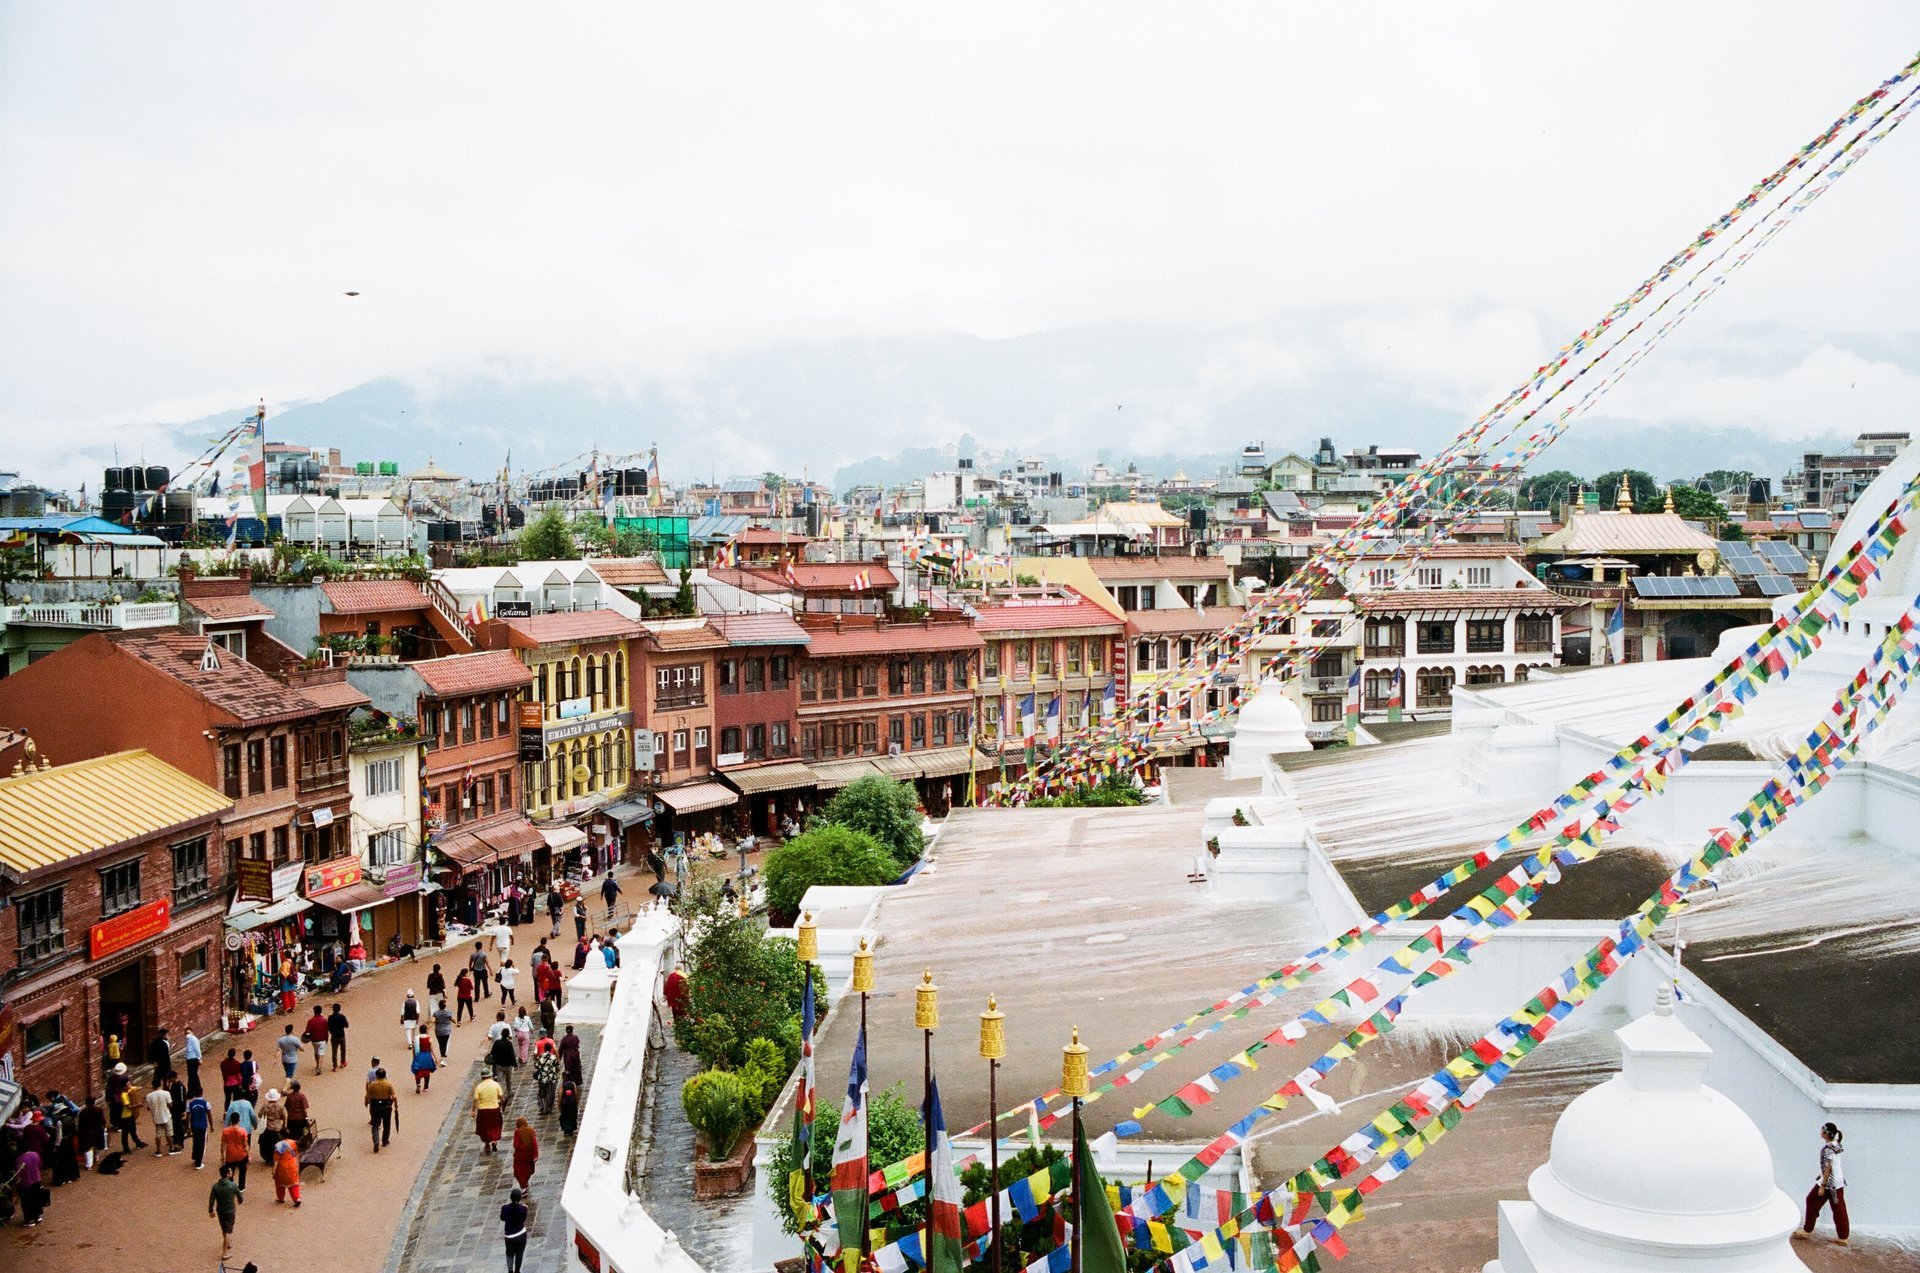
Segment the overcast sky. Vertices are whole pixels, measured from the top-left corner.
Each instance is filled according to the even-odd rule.
[[[1248,330],[1331,308],[1356,315],[1339,342],[1256,342],[1226,376],[1290,375],[1299,360],[1335,360],[1471,416],[1920,46],[1920,9],[1912,4],[1546,5],[1043,4],[183,5],[72,3],[0,4],[0,467],[54,468],[130,423],[188,419],[244,401],[317,398],[374,377],[577,376],[619,384],[692,370],[718,354],[811,338],[939,330],[995,337],[1118,320]],[[1920,202],[1920,122],[1893,136],[1729,287],[1621,408],[1657,419],[1669,402],[1770,427],[1920,422],[1920,361],[1913,358],[1920,265],[1910,221]],[[1761,320],[1837,336],[1864,333],[1897,352],[1875,357],[1824,344],[1777,367],[1725,369],[1703,355],[1716,331]]]

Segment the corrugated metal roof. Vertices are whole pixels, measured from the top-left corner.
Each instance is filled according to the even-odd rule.
[[[762,612],[749,614],[708,616],[707,623],[724,636],[729,644],[737,646],[762,645],[807,645],[810,639],[806,631],[787,614],[780,612]]]
[[[1678,514],[1664,513],[1644,514],[1616,513],[1573,514],[1565,528],[1543,537],[1531,545],[1533,553],[1698,553],[1715,549],[1715,540],[1691,527]]]
[[[142,749],[106,755],[41,771],[0,778],[0,867],[23,874],[44,870],[89,853],[136,841],[227,812],[234,801]]]
[[[499,620],[524,639],[536,645],[540,644],[625,638],[640,635],[642,625],[613,610],[598,609],[576,612],[556,612]]]

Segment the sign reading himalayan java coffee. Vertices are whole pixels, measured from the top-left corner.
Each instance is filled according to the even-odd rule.
[[[89,959],[97,960],[163,933],[169,925],[172,903],[171,898],[163,898],[117,915],[89,928]]]

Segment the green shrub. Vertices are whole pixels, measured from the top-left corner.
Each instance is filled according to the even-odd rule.
[[[1095,783],[1083,784],[1056,795],[1031,799],[1026,806],[1032,808],[1107,807],[1129,807],[1143,804],[1143,794],[1124,773],[1115,773],[1108,776]]]
[[[881,1170],[925,1149],[924,1127],[917,1102],[909,1103],[898,1086],[869,1095],[868,1123],[871,1170]],[[825,1191],[830,1178],[840,1107],[834,1102],[817,1099],[812,1139],[811,1167],[816,1193]],[[772,1194],[786,1233],[798,1232],[787,1182],[798,1166],[798,1151],[789,1126],[774,1148],[768,1167]],[[890,1224],[902,1229],[918,1225],[925,1216],[924,1201],[910,1204],[890,1217]]]
[[[741,920],[732,908],[720,906],[717,887],[703,885],[690,889],[681,912],[695,938],[683,969],[687,978],[687,1013],[673,1024],[678,1045],[710,1067],[740,1068],[746,1062],[748,1045],[755,1039],[769,1039],[787,1053],[789,1033],[793,1038],[791,1056],[798,1056],[797,1033],[793,1023],[802,999],[802,972],[792,939],[768,938],[759,924]],[[826,1000],[819,981],[815,982],[818,1011],[825,1013]]]
[[[682,1106],[689,1123],[706,1138],[710,1162],[725,1161],[748,1122],[743,1084],[739,1076],[724,1070],[706,1070],[690,1078],[683,1087]]]
[[[812,824],[835,823],[861,831],[873,837],[904,871],[922,856],[924,844],[917,794],[910,784],[875,774],[860,779],[839,791],[819,812]]]
[[[873,835],[846,825],[815,822],[810,830],[773,850],[765,860],[764,881],[769,911],[782,918],[795,916],[807,889],[815,885],[877,885],[891,882],[901,871],[896,861]]]

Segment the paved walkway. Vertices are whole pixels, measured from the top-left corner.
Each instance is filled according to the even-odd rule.
[[[463,1102],[449,1110],[412,1197],[387,1268],[402,1273],[461,1273],[503,1265],[504,1253],[499,1213],[515,1183],[512,1172],[511,1135],[517,1118],[526,1117],[535,1130],[541,1156],[530,1183],[529,1240],[524,1267],[543,1272],[564,1268],[567,1226],[559,1198],[574,1143],[560,1128],[557,1112],[541,1115],[530,1065],[516,1072],[512,1096],[504,1113],[505,1129],[498,1154],[486,1155],[474,1134],[471,1107]],[[575,1026],[582,1039],[582,1065],[590,1086],[601,1033],[599,1026]],[[467,1092],[479,1078],[470,1073]]]
[[[753,1187],[729,1199],[697,1200],[693,1194],[694,1133],[681,1108],[680,1093],[684,1082],[699,1070],[698,1060],[675,1046],[670,1039],[660,1054],[647,1128],[646,1163],[642,1183],[642,1202],[659,1225],[674,1232],[685,1250],[707,1270],[745,1270],[750,1267]]]

